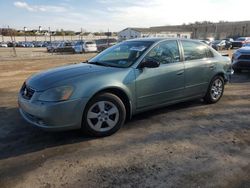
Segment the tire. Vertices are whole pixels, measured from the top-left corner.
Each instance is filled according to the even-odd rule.
[[[204,98],[203,98],[206,103],[211,104],[218,102],[223,95],[224,89],[224,81],[223,77],[219,76],[215,76],[211,81],[208,89],[206,94]]]
[[[124,105],[120,98],[113,94],[109,93],[103,93],[96,96],[92,99],[90,101],[87,105],[84,112],[83,119],[83,123],[82,127],[84,131],[86,131],[89,135],[98,137],[102,137],[111,135],[120,129],[124,123],[126,118],[126,110]]]

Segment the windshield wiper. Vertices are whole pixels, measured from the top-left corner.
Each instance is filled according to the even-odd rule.
[[[99,62],[86,62],[89,64],[93,64],[103,66],[110,66],[110,65]]]

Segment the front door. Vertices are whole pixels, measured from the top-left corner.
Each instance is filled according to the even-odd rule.
[[[184,88],[184,64],[180,60],[179,46],[176,40],[167,40],[156,45],[145,57],[143,61],[152,60],[159,62],[160,66],[156,68],[141,68],[135,69],[136,81],[136,89],[137,109],[169,102],[175,100],[181,99],[183,94]]]

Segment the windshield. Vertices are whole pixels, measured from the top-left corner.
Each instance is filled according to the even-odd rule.
[[[245,38],[238,38],[237,41],[245,41]]]
[[[89,41],[91,42],[86,42],[87,46],[89,44],[94,44],[96,43]]]
[[[95,57],[90,60],[89,59],[89,63],[93,62],[93,63],[97,62],[104,65],[111,66],[119,67],[123,68],[131,66],[154,42],[150,41],[125,41],[110,48],[104,51]]]

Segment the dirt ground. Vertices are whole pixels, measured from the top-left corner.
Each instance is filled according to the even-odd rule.
[[[80,62],[95,54],[79,55],[65,55],[47,54],[44,49],[17,49],[18,57],[12,57],[12,52],[10,48],[0,50],[0,188],[16,187],[29,188],[42,187],[46,188],[59,187],[197,187],[229,187],[250,188],[250,72],[245,72],[233,75],[232,82],[226,85],[224,96],[218,104],[206,105],[199,100],[187,102],[152,111],[135,116],[117,133],[109,137],[95,139],[82,134],[78,131],[58,132],[45,132],[26,123],[19,114],[17,106],[17,93],[24,80],[31,74],[56,66]]]

